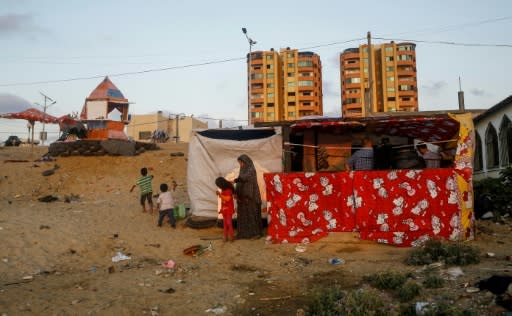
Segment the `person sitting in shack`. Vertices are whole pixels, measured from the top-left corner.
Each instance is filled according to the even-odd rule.
[[[429,150],[426,143],[419,143],[416,147],[421,157],[423,158],[425,162],[426,168],[440,168],[442,156],[438,153]]]
[[[351,157],[346,160],[345,165],[345,171],[358,170],[372,170],[374,166],[374,155],[373,144],[371,139],[366,136],[363,140],[363,147],[355,152]]]

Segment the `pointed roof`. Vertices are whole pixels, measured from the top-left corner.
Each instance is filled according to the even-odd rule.
[[[128,101],[117,87],[110,80],[107,75],[102,82],[92,91],[87,100],[102,100],[107,99],[110,101],[120,101],[128,103]]]

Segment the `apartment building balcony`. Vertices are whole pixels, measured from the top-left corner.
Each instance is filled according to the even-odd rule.
[[[360,69],[361,62],[357,61],[353,63],[350,63],[342,62],[342,69]]]
[[[344,81],[342,86],[346,89],[360,89],[361,87],[361,83],[346,83]]]
[[[358,93],[346,93],[342,95],[342,99],[347,99],[360,98],[362,97],[362,93],[360,92],[356,92]]]
[[[416,78],[414,77],[398,77],[398,84],[401,85],[416,85]]]
[[[397,73],[398,77],[403,76],[416,77],[417,74],[416,71],[410,70],[397,70]]]
[[[412,97],[411,100],[407,101],[400,100],[398,103],[400,108],[405,107],[417,107],[417,103]]]
[[[343,104],[343,109],[347,111],[352,110],[362,109],[363,105],[362,103],[353,103],[349,104]]]
[[[417,91],[413,90],[401,90],[403,91],[398,91],[398,96],[401,97],[412,97],[417,96]]]
[[[262,97],[260,98],[252,98],[250,99],[250,103],[251,105],[255,104],[259,104],[257,103],[262,104],[264,102],[264,98]]]
[[[396,62],[398,67],[399,66],[413,66],[417,63],[416,62],[415,60],[398,60]]]
[[[298,100],[301,101],[317,101],[319,98],[318,97],[313,95],[308,96],[304,96],[300,95],[302,96],[298,96]]]

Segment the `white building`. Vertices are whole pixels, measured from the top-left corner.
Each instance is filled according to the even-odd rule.
[[[478,116],[474,118],[475,134],[476,142],[474,160],[474,177],[476,181],[487,177],[498,177],[501,170],[511,166],[512,162],[512,95],[511,95]]]

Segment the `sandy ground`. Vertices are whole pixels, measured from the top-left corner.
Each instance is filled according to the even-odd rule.
[[[138,192],[129,193],[130,187],[139,176],[140,167],[147,166],[155,177],[153,183],[156,191],[158,183],[176,181],[179,185],[175,194],[179,202],[188,203],[186,191],[186,157],[171,157],[172,152],[187,152],[187,144],[163,144],[160,150],[144,153],[135,157],[64,157],[52,162],[35,162],[45,152],[45,148],[0,148],[0,315],[205,315],[217,313],[224,315],[296,315],[298,309],[305,309],[309,296],[315,289],[336,285],[349,289],[359,287],[365,274],[388,270],[413,271],[419,269],[402,264],[409,250],[357,240],[357,235],[337,233],[307,246],[300,253],[294,244],[277,245],[266,244],[264,238],[257,240],[238,240],[232,243],[222,242],[222,228],[191,229],[181,220],[175,230],[167,224],[160,228],[156,226],[157,216],[142,213],[138,201]],[[493,304],[493,295],[487,292],[468,294],[463,287],[494,274],[510,274],[511,264],[505,257],[512,254],[510,222],[503,224],[480,222],[477,240],[470,242],[482,250],[481,264],[462,267],[465,274],[436,292],[422,292],[422,300],[432,300],[443,293],[453,298],[455,303],[477,310],[483,315],[493,315],[503,310]],[[211,247],[199,256],[187,256],[182,253],[185,248],[198,244]],[[50,194],[59,197],[58,201],[50,203],[39,202],[37,198]],[[166,270],[160,266],[171,258],[178,264],[175,270]],[[112,258],[118,252],[131,256],[129,260],[113,263]],[[336,266],[327,261],[334,256],[346,262]],[[43,171],[52,169],[56,164],[58,168],[52,176],[42,176]],[[68,204],[63,200],[71,195],[80,197]],[[486,252],[496,253],[494,258],[486,258]],[[9,160],[27,160],[27,162],[6,162]]]

